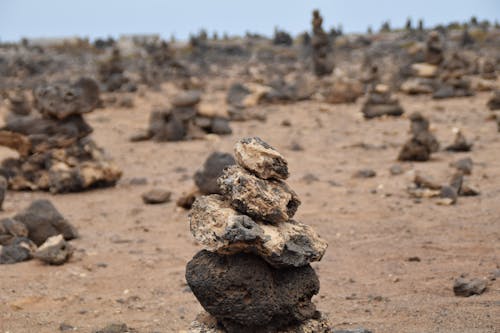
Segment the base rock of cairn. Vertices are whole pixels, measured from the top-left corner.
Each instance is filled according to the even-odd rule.
[[[319,290],[319,279],[309,263],[321,260],[328,244],[318,236],[312,228],[292,219],[301,201],[284,181],[289,176],[287,161],[273,148],[259,138],[247,138],[239,141],[234,148],[237,165],[226,168],[218,181],[221,189],[221,195],[200,196],[194,203],[190,216],[191,232],[204,248],[187,264],[186,279],[195,296],[208,313],[202,314],[191,325],[190,332],[327,332],[331,329],[327,319],[317,311],[311,299]]]
[[[121,176],[122,172],[91,139],[92,127],[84,121],[82,114],[93,111],[99,103],[99,89],[94,79],[82,78],[75,82],[59,82],[52,84],[42,84],[34,89],[33,94],[36,110],[32,110],[28,113],[20,113],[13,109],[7,115],[5,125],[0,131],[0,144],[18,151],[20,158],[10,158],[3,161],[0,169],[0,173],[6,177],[10,188],[14,190],[41,190],[58,193],[82,191],[90,188],[114,185]]]

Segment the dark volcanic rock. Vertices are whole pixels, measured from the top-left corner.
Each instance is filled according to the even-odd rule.
[[[192,291],[206,311],[218,319],[224,326],[228,332],[269,332],[277,328],[300,322],[313,317],[317,311],[311,299],[319,290],[319,281],[314,271],[309,265],[297,268],[275,270],[259,257],[249,254],[240,254],[229,256],[215,254],[204,250],[199,252],[188,264],[186,270],[186,279]]]
[[[469,175],[472,173],[473,165],[473,161],[470,157],[466,157],[458,160],[451,164],[451,166],[455,167],[458,170],[467,175]]]
[[[399,154],[398,159],[402,161],[426,161],[430,159],[431,153],[438,151],[440,145],[436,138],[429,130],[429,121],[419,113],[417,112],[410,115],[410,122],[411,120],[410,128],[412,136],[403,146]]]
[[[471,150],[473,144],[467,141],[465,137],[461,131],[457,131],[455,139],[454,142],[446,148],[447,151],[460,152],[467,152]]]
[[[12,264],[24,261],[31,259],[32,255],[36,248],[32,241],[27,238],[23,237],[19,237],[14,239],[10,245],[2,246],[0,244],[0,264]]]
[[[483,293],[486,289],[487,285],[486,281],[482,279],[476,279],[468,280],[462,277],[458,277],[454,282],[453,289],[455,295],[458,296],[468,297],[474,295],[479,295]]]
[[[496,90],[493,94],[493,95],[487,103],[488,108],[493,111],[498,110],[500,110],[500,90]]]
[[[232,133],[232,130],[227,119],[219,117],[216,117],[212,119],[210,131],[212,133],[220,135],[227,135]]]
[[[229,88],[227,95],[226,100],[228,104],[237,107],[244,107],[243,102],[246,97],[251,94],[251,91],[241,83],[236,83],[232,85]]]
[[[197,171],[194,176],[194,180],[196,185],[203,194],[219,194],[221,193],[217,180],[222,174],[223,170],[228,166],[236,164],[235,160],[231,154],[219,152],[213,152],[207,159],[204,164],[202,169]]]
[[[370,169],[362,169],[355,172],[354,177],[357,178],[372,178],[376,176],[376,172],[374,170]]]
[[[65,240],[70,240],[77,237],[77,231],[57,210],[50,201],[42,199],[31,202],[30,206],[22,212],[14,216],[13,219],[23,223],[27,228],[29,232],[28,237],[38,246],[42,245],[49,237],[62,234]]]

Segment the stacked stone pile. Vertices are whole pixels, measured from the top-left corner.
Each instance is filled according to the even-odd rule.
[[[191,232],[205,249],[197,253],[187,266],[186,279],[191,289],[208,314],[202,314],[193,322],[190,332],[327,332],[331,329],[327,320],[316,309],[311,299],[319,290],[319,280],[309,263],[321,260],[328,244],[317,235],[313,228],[292,219],[300,204],[297,194],[284,182],[289,175],[287,162],[280,153],[259,138],[244,138],[235,145],[235,156],[237,164],[226,168],[218,181],[222,193],[200,197],[194,202],[190,215]]]
[[[15,107],[7,114],[4,127],[0,129],[0,145],[5,146],[18,151],[20,157],[7,159],[2,162],[0,172],[8,181],[9,187],[14,190],[42,190],[57,193],[79,191],[94,187],[114,185],[119,179],[122,173],[109,159],[101,148],[96,145],[89,136],[94,129],[83,119],[83,114],[93,111],[97,107],[99,100],[99,90],[97,84],[93,79],[82,78],[75,82],[60,82],[52,84],[42,84],[34,89],[33,94],[35,109],[21,112]]]

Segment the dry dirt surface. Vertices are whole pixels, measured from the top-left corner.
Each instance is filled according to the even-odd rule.
[[[376,332],[464,332],[484,333],[500,332],[500,281],[490,281],[487,291],[479,296],[465,298],[453,296],[453,280],[465,272],[471,277],[486,277],[500,265],[500,134],[485,105],[489,94],[480,94],[474,97],[435,101],[427,97],[399,97],[407,115],[418,110],[430,119],[433,131],[444,146],[453,141],[452,127],[460,127],[475,143],[471,153],[451,153],[439,151],[426,163],[401,163],[406,173],[393,177],[388,170],[395,163],[400,147],[409,136],[407,116],[366,121],[360,117],[361,100],[352,105],[331,105],[314,102],[304,102],[288,105],[260,106],[268,115],[267,122],[252,121],[232,124],[233,134],[208,140],[172,143],[128,142],[128,137],[137,130],[146,127],[151,105],[160,98],[158,93],[147,93],[142,97],[136,97],[134,109],[107,108],[86,116],[93,127],[95,141],[107,150],[124,170],[124,176],[116,187],[82,193],[51,196],[45,193],[9,192],[1,217],[11,216],[37,198],[49,198],[66,218],[78,228],[81,238],[71,242],[77,249],[71,261],[62,266],[46,266],[35,260],[17,264],[0,266],[0,332],[59,332],[61,322],[73,326],[76,332],[89,332],[113,322],[123,322],[140,332],[176,332],[185,330],[202,308],[185,284],[185,265],[201,247],[194,242],[189,230],[187,212],[176,207],[175,200],[193,186],[192,176],[211,152],[217,150],[230,152],[237,139],[247,136],[259,136],[277,149],[288,159],[291,175],[289,183],[303,201],[295,218],[314,227],[330,244],[323,261],[313,264],[321,281],[321,292],[314,298],[318,308],[328,314],[336,329],[363,327]],[[449,164],[459,158],[469,156],[475,161],[471,182],[480,188],[481,196],[460,198],[455,206],[439,206],[434,199],[423,199],[418,203],[405,191],[417,170],[446,183],[453,172]],[[173,201],[167,204],[146,206],[141,199],[141,194],[154,187],[164,188],[173,192]],[[366,179],[352,177],[356,170],[370,168],[376,171],[376,177]],[[134,185],[133,178],[147,178],[148,185]],[[0,157],[12,156],[12,152],[2,147]],[[290,127],[280,125],[285,118],[291,122]],[[298,143],[304,150],[290,149]],[[410,261],[409,257],[418,257],[420,261]]]

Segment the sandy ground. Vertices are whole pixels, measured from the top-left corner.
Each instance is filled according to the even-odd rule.
[[[353,105],[329,105],[313,102],[261,107],[269,114],[267,122],[232,123],[234,134],[211,140],[160,144],[152,142],[130,143],[127,139],[135,130],[146,127],[151,105],[160,97],[152,93],[136,100],[136,108],[98,110],[86,117],[95,128],[94,139],[113,156],[124,171],[123,180],[114,188],[75,194],[53,196],[45,193],[9,193],[1,217],[11,216],[37,198],[50,198],[56,206],[79,230],[81,237],[71,243],[78,249],[70,263],[57,267],[46,266],[35,260],[18,264],[0,266],[0,332],[58,332],[61,323],[71,324],[80,332],[89,332],[112,322],[123,322],[141,332],[175,332],[186,329],[201,307],[186,286],[184,272],[186,263],[200,248],[190,235],[187,214],[173,203],[148,207],[141,202],[140,194],[153,187],[160,187],[173,191],[175,200],[193,186],[192,176],[212,150],[231,151],[235,140],[245,136],[259,136],[277,148],[288,159],[291,175],[289,183],[302,199],[296,218],[313,226],[330,244],[323,261],[314,264],[321,282],[321,291],[314,299],[319,309],[328,313],[335,328],[365,327],[376,332],[500,332],[500,281],[492,281],[484,295],[467,298],[454,297],[452,289],[453,279],[465,272],[471,277],[485,277],[500,265],[500,135],[485,106],[489,94],[480,94],[473,98],[434,101],[427,97],[399,97],[407,112],[420,111],[431,119],[433,129],[444,146],[452,142],[454,126],[462,127],[467,137],[476,141],[471,153],[438,153],[427,163],[404,163],[405,175],[391,176],[388,169],[395,163],[400,146],[408,136],[408,118],[364,120],[359,116],[361,101]],[[475,163],[471,181],[483,192],[477,197],[460,197],[456,206],[438,206],[433,199],[425,199],[418,203],[405,191],[417,169],[445,183],[453,172],[448,163],[465,156],[471,156]],[[353,173],[360,168],[373,168],[378,176],[368,179],[352,178]],[[130,179],[147,177],[148,185],[131,185]],[[295,141],[305,149],[297,152],[289,149]],[[373,144],[375,149],[359,148],[360,143]],[[12,155],[8,150],[1,148],[0,157]],[[280,125],[285,118],[291,122],[291,128]],[[417,255],[421,262],[407,261]]]

